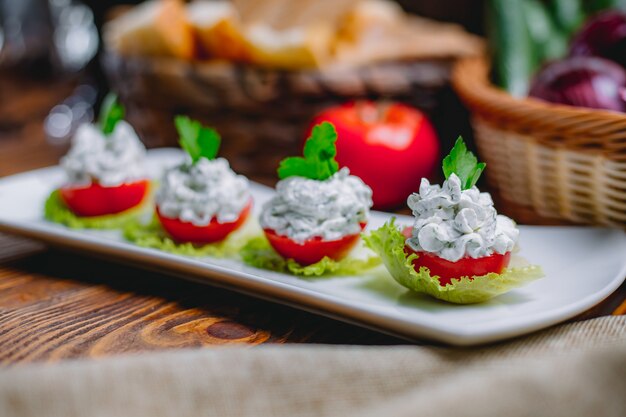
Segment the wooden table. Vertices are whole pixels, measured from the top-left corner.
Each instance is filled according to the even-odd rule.
[[[188,282],[156,273],[56,250],[28,240],[0,235],[0,363],[5,364],[38,361],[54,361],[67,358],[98,357],[120,353],[229,344],[296,343],[368,344],[397,344],[403,342],[395,338],[217,288]],[[55,164],[67,148],[49,145],[44,138],[42,126],[46,111],[72,91],[67,85],[25,84],[0,77],[0,177],[27,170]],[[611,314],[626,314],[626,284],[601,304],[576,319],[582,319]]]

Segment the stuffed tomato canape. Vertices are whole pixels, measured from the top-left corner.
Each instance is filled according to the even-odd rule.
[[[304,157],[293,157],[283,160],[278,170],[280,180],[276,187],[276,195],[264,205],[260,218],[260,223],[270,244],[278,254],[287,259],[292,259],[301,265],[310,265],[320,261],[326,257],[335,260],[340,260],[346,256],[358,241],[361,233],[366,225],[372,201],[372,190],[359,178],[351,175],[347,168],[339,169],[334,157],[336,153],[335,143],[337,135],[332,124],[322,123],[314,128],[304,147]]]
[[[491,273],[499,274],[509,265],[511,254],[518,240],[519,232],[512,220],[496,213],[491,197],[488,193],[481,193],[475,186],[465,190],[461,188],[461,179],[454,172],[444,182],[443,186],[431,185],[427,179],[422,179],[419,191],[408,198],[408,205],[415,217],[414,225],[410,229],[406,241],[405,252],[418,255],[412,262],[416,269],[427,267],[431,274],[439,277],[441,286],[450,283],[451,279],[466,276],[470,278]]]
[[[200,244],[215,243],[223,240],[242,225],[248,217],[252,204],[248,181],[244,176],[236,174],[230,167],[226,159],[217,157],[221,137],[216,131],[186,117],[178,116],[175,121],[180,137],[180,145],[188,154],[187,161],[166,171],[163,176],[161,184],[156,196],[156,214],[164,230],[176,241]]]
[[[148,194],[149,184],[143,164],[146,151],[131,125],[123,120],[124,110],[116,101],[115,96],[109,96],[103,104],[99,124],[83,124],[77,130],[73,138],[70,150],[61,160],[61,165],[68,177],[68,182],[58,190],[61,200],[75,215],[83,217],[95,217],[122,213],[140,205]]]
[[[485,167],[467,148],[460,138],[443,162],[443,170],[446,178],[442,186],[430,184],[427,179],[423,178],[418,192],[409,196],[407,202],[415,218],[412,226],[399,230],[393,220],[366,237],[367,245],[380,255],[391,274],[399,283],[415,291],[427,293],[437,298],[456,303],[472,303],[486,300],[542,275],[539,267],[530,266],[511,268],[512,253],[518,244],[519,230],[510,218],[497,214],[490,194],[481,191],[474,185]]]

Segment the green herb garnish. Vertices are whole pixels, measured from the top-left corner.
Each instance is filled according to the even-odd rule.
[[[174,122],[180,138],[179,141],[180,146],[185,150],[192,159],[192,163],[196,163],[201,158],[212,160],[216,158],[221,142],[221,138],[218,132],[212,128],[203,126],[200,122],[193,120],[186,116],[176,116]]]
[[[106,135],[110,135],[119,121],[124,119],[125,115],[125,109],[118,101],[117,95],[110,93],[104,98],[101,107],[99,117],[99,124],[103,133]]]
[[[339,170],[339,166],[335,159],[337,134],[334,125],[328,122],[324,122],[315,126],[312,131],[311,135],[306,141],[303,153],[303,157],[289,157],[281,161],[278,171],[279,178],[282,179],[292,176],[298,176],[315,180],[324,180],[330,177]]]
[[[468,151],[463,139],[460,135],[454,146],[448,155],[444,159],[442,164],[444,176],[448,179],[453,172],[461,179],[462,189],[470,189],[475,185],[486,166],[486,163],[479,163],[475,155]]]

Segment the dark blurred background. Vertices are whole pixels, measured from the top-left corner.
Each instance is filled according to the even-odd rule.
[[[81,2],[72,0],[0,0],[0,68],[17,69],[22,74],[31,74],[36,77],[49,75],[60,68],[70,72],[76,69],[82,69],[81,53],[88,57],[90,48],[95,45],[89,45],[89,25],[93,20],[98,31],[113,7],[120,5],[141,3],[136,0],[85,0]],[[397,0],[406,11],[439,20],[454,22],[462,25],[472,33],[483,34],[483,0],[447,0],[443,1],[411,0]],[[63,54],[59,50],[59,35],[54,29],[60,26],[74,27],[66,42],[78,47],[84,51]],[[85,4],[89,9],[83,8]]]
[[[483,0],[395,0],[406,10],[410,12],[440,20],[455,22],[463,25],[470,31],[479,34],[483,32],[482,26],[483,12]],[[89,0],[84,2],[89,5],[93,10],[98,23],[102,22],[102,17],[106,15],[106,11],[113,5],[139,3],[139,1],[121,1]],[[23,0],[12,0],[20,3]],[[11,2],[11,0],[2,0],[5,2]]]
[[[124,4],[140,3],[139,1],[99,0],[0,0],[0,139],[3,143],[4,154],[20,154],[23,169],[49,164],[65,151],[72,131],[80,123],[92,120],[99,102],[108,89],[107,81],[103,74],[98,53],[103,46],[97,33],[113,7]],[[427,17],[459,23],[472,32],[482,34],[482,0],[451,0],[439,1],[417,0],[398,0],[405,10]],[[0,176],[12,172],[6,159],[0,161]],[[46,144],[42,146],[44,131]]]
[[[483,0],[395,0],[407,11],[435,19],[459,23],[466,27],[470,31],[477,33],[482,33],[483,5]],[[101,22],[102,17],[106,15],[106,11],[113,5],[139,3],[139,1],[119,1],[89,0],[84,2],[89,5],[93,10],[97,21]]]

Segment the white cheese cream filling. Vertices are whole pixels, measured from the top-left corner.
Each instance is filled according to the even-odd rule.
[[[409,196],[407,203],[412,210],[415,220],[412,231],[412,236],[406,242],[410,248],[416,251],[428,252],[454,263],[464,257],[479,258],[489,256],[495,253],[502,254],[513,250],[518,240],[519,232],[512,220],[505,216],[497,214],[490,195],[479,191],[475,186],[467,190],[461,190],[461,181],[457,175],[453,174],[441,185],[430,185],[428,180],[422,179],[419,192]]]
[[[144,146],[140,141],[131,125],[122,120],[117,123],[112,133],[107,137],[98,126],[91,124],[83,124],[79,126],[72,140],[72,145],[67,155],[62,158],[60,164],[66,173],[70,184],[88,185],[95,181],[104,186],[111,187],[146,178],[146,173],[143,164],[146,151]]]
[[[231,169],[227,160],[223,158],[212,160],[201,158],[195,164],[187,163],[169,169],[165,172],[159,189],[156,196],[156,203],[162,216],[192,223],[197,226],[207,226],[214,217],[218,223],[229,223],[237,220],[243,210],[251,200],[248,181],[246,177],[237,174]]]
[[[286,236],[300,244],[311,238],[319,237],[325,240],[336,240],[348,235],[356,234],[361,232],[360,223],[367,221],[370,207],[372,206],[372,191],[359,177],[351,176],[347,168],[343,168],[327,179],[321,181],[295,176],[287,178],[278,182],[276,189],[277,195],[264,205],[259,222],[263,228],[272,229],[279,235]]]

